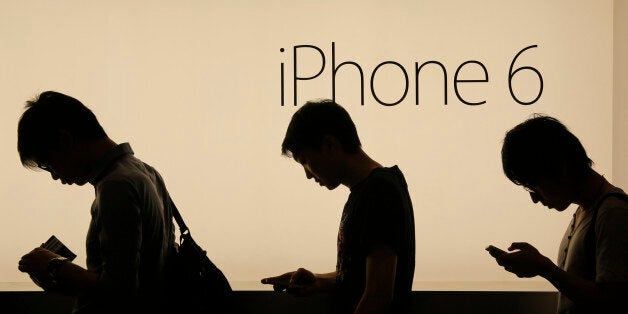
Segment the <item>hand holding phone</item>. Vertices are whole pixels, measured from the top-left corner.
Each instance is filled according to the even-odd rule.
[[[68,259],[70,261],[74,260],[76,258],[76,254],[74,253],[66,246],[54,235],[52,235],[46,242],[41,245],[41,247],[49,250]]]
[[[489,254],[495,258],[507,253],[507,252],[503,250],[492,245],[490,245],[486,247],[486,249],[489,253]]]
[[[273,285],[273,289],[277,292],[287,291],[288,292],[302,290],[309,286],[298,279],[300,275],[296,273],[302,273],[306,272],[310,274],[312,273],[303,269],[299,269],[298,271],[289,272],[278,276],[265,278],[261,280],[261,284],[268,284]],[[290,282],[296,274],[298,284],[294,284],[290,285]],[[312,276],[312,282],[314,279]]]
[[[268,284],[273,285],[274,290],[280,292],[278,291],[283,291],[287,289],[289,286],[289,282],[285,280],[273,279],[265,279],[261,281],[264,284]],[[293,284],[292,288],[297,289],[302,289],[306,287],[305,285],[295,284]]]

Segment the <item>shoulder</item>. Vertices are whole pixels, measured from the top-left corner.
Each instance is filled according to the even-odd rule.
[[[352,190],[352,194],[372,204],[378,204],[382,202],[403,202],[407,195],[407,186],[402,173],[395,165],[394,167],[374,169],[369,175],[356,189]]]
[[[132,155],[128,155],[121,158],[114,163],[102,180],[103,182],[108,181],[143,181],[148,179],[148,177],[155,174],[156,170]]]
[[[109,170],[96,185],[96,192],[110,194],[107,192],[117,192],[142,190],[142,187],[151,182],[151,176],[158,176],[158,174],[153,168],[131,155],[127,155],[112,164]]]
[[[628,223],[628,196],[620,189],[614,189],[609,195],[608,194],[599,206],[597,216],[596,227],[603,225],[614,225]]]
[[[605,199],[607,204],[608,203],[622,203],[628,206],[628,196],[622,189],[618,188],[613,188],[607,195]]]
[[[618,188],[614,188],[609,194],[607,194],[599,206],[600,213],[609,211],[622,210],[628,212],[628,195],[622,190]]]
[[[405,179],[402,172],[396,165],[392,167],[387,167],[377,168],[373,170],[365,182],[367,186],[374,187],[406,187]]]

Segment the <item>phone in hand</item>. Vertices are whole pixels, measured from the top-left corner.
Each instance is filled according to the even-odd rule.
[[[486,251],[488,251],[491,256],[495,257],[495,258],[507,253],[507,252],[503,250],[492,245],[490,245],[486,247]]]
[[[47,241],[41,244],[41,247],[66,258],[70,261],[74,260],[76,258],[76,254],[74,253],[66,246],[53,234]],[[53,289],[53,284],[50,278],[46,276],[38,276],[34,274],[29,274],[30,278],[32,279],[35,284],[41,287],[45,290]]]
[[[74,260],[76,258],[76,254],[74,253],[66,246],[54,235],[52,235],[46,242],[41,245],[41,247],[49,250],[68,259],[70,261]]]
[[[285,290],[289,287],[289,283],[290,282],[277,279],[275,280],[266,280],[262,283],[266,284],[270,284],[273,285],[275,291],[281,291]],[[294,284],[292,287],[295,289],[301,289],[307,287],[304,285]]]

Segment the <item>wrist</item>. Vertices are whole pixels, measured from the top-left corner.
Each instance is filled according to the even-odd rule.
[[[60,268],[66,263],[68,262],[68,259],[64,257],[57,257],[53,258],[48,262],[47,269],[47,270],[53,281],[57,281]]]
[[[314,285],[316,286],[318,291],[323,292],[327,292],[335,290],[336,284],[336,276],[331,274],[316,274],[315,277],[315,281]]]
[[[542,277],[549,280],[552,276],[552,275],[558,267],[552,262],[549,258],[545,257],[543,265],[539,274]]]

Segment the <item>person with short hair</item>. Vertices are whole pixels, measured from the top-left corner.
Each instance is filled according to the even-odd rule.
[[[18,150],[22,164],[27,168],[45,170],[55,180],[60,180],[62,184],[77,185],[92,184],[95,189],[95,198],[91,207],[91,220],[86,241],[86,269],[44,248],[37,247],[20,259],[18,269],[46,283],[43,288],[48,291],[57,291],[78,296],[73,310],[74,314],[95,313],[157,313],[162,309],[165,284],[165,270],[175,244],[170,198],[162,177],[154,168],[138,159],[128,143],[118,144],[109,138],[91,110],[75,98],[53,91],[47,91],[27,103],[18,125]]]
[[[625,228],[628,224],[628,199],[623,190],[611,184],[600,174],[592,169],[592,162],[579,140],[558,119],[543,115],[535,115],[507,132],[502,147],[502,164],[505,175],[514,183],[523,187],[530,195],[532,201],[561,212],[573,203],[578,206],[560,244],[557,265],[530,244],[523,242],[512,243],[507,252],[491,252],[498,264],[519,277],[543,277],[559,290],[557,313],[624,313],[627,307],[623,298],[627,296],[628,268],[628,233]]]
[[[303,268],[277,276],[262,279],[262,283],[274,285],[275,291],[284,289],[296,295],[307,295],[319,292],[330,292],[334,301],[333,312],[346,313],[406,313],[410,311],[410,300],[415,264],[415,236],[413,207],[404,176],[397,166],[385,167],[368,156],[362,148],[354,123],[346,110],[332,100],[308,101],[292,117],[282,144],[282,153],[292,158],[303,167],[307,179],[314,179],[319,185],[331,190],[343,185],[350,189],[350,193],[342,213],[338,234],[336,271],[323,274],[315,274]]]

